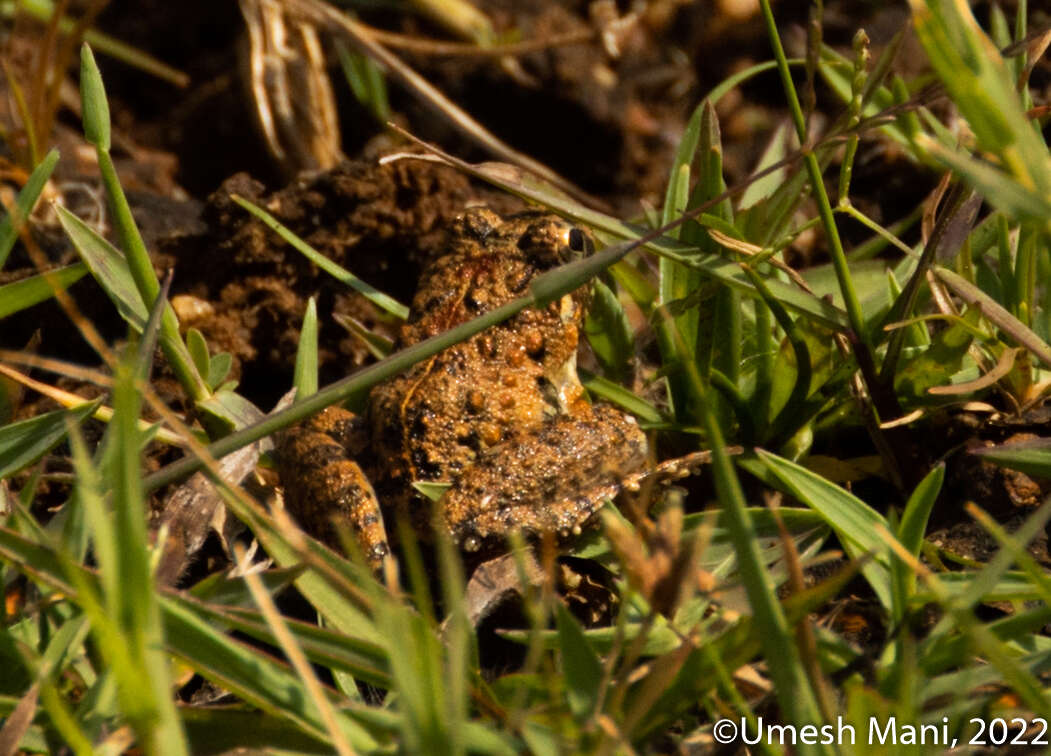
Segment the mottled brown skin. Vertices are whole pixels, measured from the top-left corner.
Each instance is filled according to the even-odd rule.
[[[454,540],[468,552],[500,548],[509,532],[572,534],[618,489],[621,480],[647,463],[646,438],[633,420],[611,407],[589,405],[576,374],[576,352],[589,295],[585,287],[541,309],[527,309],[511,319],[446,350],[372,390],[364,421],[333,407],[278,438],[279,469],[286,489],[286,505],[305,528],[332,542],[332,517],[346,521],[374,567],[389,553],[377,498],[386,513],[407,516],[425,540],[432,506],[410,485],[418,480],[451,483],[437,507]],[[450,251],[425,271],[397,346],[405,348],[525,295],[534,276],[586,253],[587,237],[557,217],[532,212],[505,219],[487,210],[474,208],[457,220],[450,234]],[[346,455],[365,460],[376,494],[358,465]]]

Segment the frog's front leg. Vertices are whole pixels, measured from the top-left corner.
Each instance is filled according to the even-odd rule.
[[[370,567],[378,571],[390,552],[379,503],[370,483],[358,464],[351,458],[365,446],[362,424],[354,414],[338,407],[330,407],[317,415],[280,433],[276,439],[278,471],[282,481],[286,508],[305,530],[331,546],[338,547],[336,523],[344,524],[352,530]]]
[[[575,534],[603,503],[619,491],[623,480],[646,465],[648,458],[646,437],[634,419],[609,406],[599,405],[579,414],[559,416],[482,454],[440,499],[439,506],[443,520],[456,542],[466,551],[488,551],[503,547],[507,534],[516,530],[529,537],[551,532],[563,539]]]

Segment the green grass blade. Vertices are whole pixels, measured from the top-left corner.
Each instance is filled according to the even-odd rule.
[[[614,292],[600,280],[596,279],[593,285],[594,294],[585,324],[585,331],[588,341],[605,372],[618,381],[626,381],[635,356],[634,337],[626,312]]]
[[[114,304],[124,320],[139,333],[143,331],[148,316],[147,309],[138,293],[124,257],[118,250],[79,218],[61,207],[56,207],[60,223],[93,276]]]
[[[290,727],[287,719],[254,710],[224,707],[196,707],[186,706],[180,713],[192,754],[217,755],[242,750],[264,753],[322,754],[331,752],[331,746],[324,740],[310,735],[298,728]]]
[[[602,693],[603,667],[601,660],[591,646],[578,622],[561,602],[556,602],[556,621],[565,685],[565,692],[570,709],[575,717],[582,721],[587,721],[596,714],[596,707]]]
[[[328,628],[286,618],[288,628],[303,650],[312,661],[329,669],[347,672],[358,679],[381,688],[388,689],[392,686],[387,659],[387,649],[374,643],[360,640]],[[186,607],[191,610],[200,618],[219,628],[238,631],[270,645],[277,645],[272,630],[258,612],[246,608],[224,607],[183,597]]]
[[[0,269],[2,269],[18,237],[20,229],[31,213],[59,158],[59,152],[53,148],[35,168],[19,194],[15,203],[0,222]],[[4,297],[0,297],[2,303]]]
[[[109,577],[109,584],[117,586],[115,595],[106,593],[106,604],[116,611],[111,619],[119,623],[133,666],[125,666],[126,658],[111,659],[111,667],[118,683],[118,694],[123,712],[136,732],[140,745],[149,753],[186,754],[186,744],[174,706],[168,660],[163,651],[164,637],[150,563],[145,519],[146,505],[142,489],[141,448],[138,420],[141,408],[141,395],[134,378],[144,369],[124,360],[117,366],[113,395],[114,412],[111,479],[113,486],[113,514],[117,544],[117,574]],[[139,360],[153,361],[151,350]]]
[[[388,295],[380,291],[324,256],[297,236],[270,214],[258,206],[239,196],[232,195],[233,201],[260,220],[305,257],[327,273],[359,293],[382,310],[402,320],[407,319],[409,311],[407,307]]]
[[[316,393],[318,389],[318,325],[315,298],[310,296],[303,318],[294,367],[293,384],[297,390],[297,397],[305,397]]]
[[[937,465],[916,487],[905,506],[898,530],[898,539],[907,550],[914,555],[919,555],[929,516],[940,493],[945,474],[945,465]]]
[[[1040,438],[1036,439],[1003,443],[992,447],[973,449],[971,453],[998,465],[1023,472],[1029,475],[1051,479],[1051,439]]]
[[[42,414],[26,420],[0,427],[0,481],[33,463],[57,445],[66,437],[68,428],[67,421],[79,425],[100,406],[102,400],[95,400],[68,410],[59,410]]]
[[[944,480],[945,470],[944,465],[938,465],[926,476],[915,489],[907,502],[897,529],[897,536],[903,547],[915,556],[919,556],[930,513],[939,494]],[[892,616],[895,623],[899,623],[905,618],[909,602],[916,589],[916,575],[911,566],[892,554],[891,567],[893,591]],[[903,644],[906,640],[898,639],[897,659],[905,658]]]
[[[889,531],[889,526],[885,518],[849,492],[801,466],[760,449],[755,452],[764,465],[788,490],[798,500],[822,514],[828,523],[836,532],[849,556],[856,560],[868,552],[876,557],[862,566],[861,570],[884,606],[889,608],[893,602],[888,570],[889,564],[888,549],[877,531],[877,526]]]
[[[109,152],[110,130],[109,112],[102,80],[89,46],[85,43],[81,49],[81,70],[82,116],[86,138],[95,146],[102,182],[109,200],[115,232],[124,253],[125,264],[141,300],[147,308],[153,307],[161,289],[148,252],[133,216]],[[203,378],[196,370],[180,335],[178,321],[172,308],[165,303],[161,327],[160,343],[171,368],[183,388],[195,402],[208,398],[211,393]]]
[[[162,602],[168,649],[176,656],[211,681],[271,715],[281,717],[314,737],[328,741],[324,725],[301,680],[290,670],[255,648],[236,641],[210,626],[185,602],[165,598]],[[337,718],[343,732],[355,748],[368,751],[378,746],[376,739],[343,711],[337,711]]]
[[[21,311],[52,297],[56,288],[64,290],[88,273],[88,268],[81,262],[7,284],[0,287],[0,319]]]
[[[984,292],[954,271],[935,265],[932,270],[938,278],[967,303],[980,309],[982,315],[1025,348],[1047,366],[1051,367],[1051,346]]]
[[[1007,171],[1019,185],[1031,188],[1032,194],[1046,201],[1051,195],[1051,156],[1027,116],[1016,87],[1016,80],[1005,64],[996,46],[979,27],[967,4],[958,0],[910,0],[917,36],[927,52],[928,58],[956,106],[967,120],[981,148],[1000,157]]]

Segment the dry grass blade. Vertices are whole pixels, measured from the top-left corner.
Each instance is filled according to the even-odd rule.
[[[317,30],[312,23],[290,18],[279,4],[262,0],[240,0],[240,7],[246,23],[250,43],[249,64],[251,88],[258,118],[271,153],[291,172],[307,169],[329,169],[342,159],[339,125],[334,98]]]
[[[584,44],[594,40],[597,34],[592,30],[571,32],[515,42],[485,46],[474,44],[431,39],[424,39],[362,25],[375,40],[387,47],[433,56],[462,57],[496,57],[524,55],[557,47]]]

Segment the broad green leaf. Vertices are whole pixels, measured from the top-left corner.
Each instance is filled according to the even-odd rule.
[[[227,424],[232,428],[244,428],[258,421],[264,417],[264,413],[247,399],[232,390],[223,389],[217,391],[204,401],[197,403],[198,409]]]
[[[221,352],[211,356],[206,377],[207,386],[217,393],[223,385],[224,381],[228,375],[232,366],[233,358],[231,354],[227,352]]]
[[[974,337],[975,327],[980,317],[979,311],[975,308],[969,308],[960,319],[954,319],[948,327],[938,330],[931,339],[931,344],[901,363],[895,375],[895,390],[904,403],[930,403],[934,398],[927,393],[929,388],[951,385],[953,377],[960,372]]]

